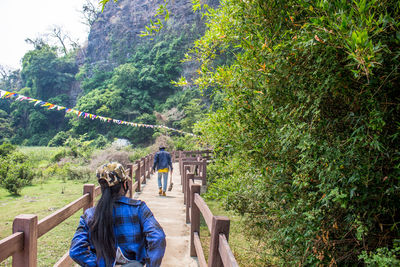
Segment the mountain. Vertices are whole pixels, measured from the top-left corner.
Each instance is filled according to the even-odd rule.
[[[165,3],[163,0],[150,1],[150,0],[121,0],[115,3],[112,1],[108,2],[103,11],[98,17],[91,27],[88,39],[88,43],[85,51],[84,62],[108,70],[113,68],[125,62],[130,57],[137,46],[146,43],[151,43],[153,38],[147,37],[140,37],[139,35],[145,28],[155,16],[160,5]],[[192,5],[191,1],[185,0],[177,0],[169,2],[167,6],[170,13],[169,20],[165,23],[165,27],[156,35],[179,34],[183,32],[193,32],[193,37],[195,37],[204,32],[204,23],[201,19],[201,14],[192,12]],[[218,4],[218,1],[213,0],[208,3],[214,5]],[[190,41],[194,40],[192,37]]]

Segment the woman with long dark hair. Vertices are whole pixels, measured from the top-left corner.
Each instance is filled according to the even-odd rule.
[[[87,209],[80,219],[79,225],[71,243],[70,256],[73,260],[82,266],[103,266],[107,267],[116,265],[129,266],[133,267],[146,265],[147,267],[160,266],[165,250],[166,243],[164,231],[154,217],[151,211],[143,201],[127,198],[125,195],[128,189],[128,182],[129,178],[121,164],[114,162],[101,166],[97,171],[97,175],[98,181],[101,187],[102,195],[95,208]]]

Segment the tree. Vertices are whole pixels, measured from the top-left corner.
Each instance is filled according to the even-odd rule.
[[[97,3],[97,6],[93,1],[89,0],[86,0],[82,7],[82,8],[81,12],[84,20],[83,23],[89,26],[90,28],[97,19],[100,13],[100,7]]]
[[[52,28],[52,29],[48,35],[50,37],[56,39],[61,46],[61,48],[64,54],[64,56],[67,56],[69,51],[68,50],[66,41],[69,41],[69,46],[70,46],[74,49],[78,48],[79,46],[79,44],[71,38],[70,34],[66,33],[61,27],[61,26],[54,25]]]
[[[398,124],[400,106],[398,94],[400,74],[398,70],[399,43],[399,6],[397,1],[250,1],[229,0],[222,1],[219,9],[205,9],[208,28],[204,36],[196,42],[188,58],[201,62],[200,77],[196,82],[204,91],[211,89],[225,99],[221,107],[196,126],[202,132],[203,140],[213,146],[219,160],[214,168],[215,182],[209,185],[209,196],[222,200],[226,207],[247,217],[249,230],[264,242],[266,251],[271,251],[282,260],[281,265],[361,265],[359,257],[380,247],[386,247],[398,256],[397,243],[400,238],[399,223],[399,179],[400,171],[398,146],[400,135]],[[217,64],[219,57],[232,55],[235,61],[222,65]]]

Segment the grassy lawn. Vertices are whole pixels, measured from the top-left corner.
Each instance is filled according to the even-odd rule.
[[[49,180],[44,183],[34,183],[34,185],[26,187],[21,191],[21,196],[16,196],[10,195],[5,189],[0,189],[0,239],[4,238],[12,233],[12,224],[14,217],[20,214],[34,214],[38,215],[38,220],[40,220],[78,198],[82,195],[83,189],[83,182],[77,181],[69,181],[63,182],[59,180]],[[77,212],[68,219],[38,239],[38,266],[51,266],[68,251],[70,242],[78,224],[79,217],[83,212]],[[0,264],[0,266],[11,266],[11,257]]]
[[[207,200],[206,202],[213,215],[225,216],[230,219],[230,223],[229,244],[232,251],[239,266],[274,266],[274,259],[267,256],[265,251],[260,250],[260,246],[259,241],[247,234],[244,220],[239,216],[231,212],[225,210],[215,201],[211,201]],[[200,238],[207,261],[208,259],[210,238],[210,234],[207,226],[203,218],[201,218]]]

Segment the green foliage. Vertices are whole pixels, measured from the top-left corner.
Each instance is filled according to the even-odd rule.
[[[23,56],[22,63],[23,68],[21,74],[22,79],[26,87],[31,87],[34,93],[33,97],[46,101],[48,99],[66,91],[69,87],[70,83],[74,80],[75,73],[77,72],[77,67],[73,61],[66,57],[58,58],[55,47],[51,47],[47,45],[44,45],[28,52]]]
[[[374,250],[379,247],[391,247],[394,240],[399,238],[399,198],[400,156],[398,146],[400,142],[398,87],[400,75],[398,70],[400,19],[398,1],[253,1],[223,0],[219,9],[206,9],[204,14],[208,19],[208,29],[203,37],[197,41],[188,58],[201,62],[200,75],[196,82],[204,92],[213,89],[214,108],[208,117],[196,126],[202,133],[203,141],[213,146],[219,160],[210,168],[211,182],[209,195],[224,201],[227,207],[246,216],[251,232],[258,235],[265,246],[281,259],[283,265],[351,265],[360,263],[358,256],[364,251]],[[219,59],[233,54],[234,60],[218,66]],[[377,254],[385,254],[384,248]]]
[[[53,147],[62,146],[70,136],[72,134],[68,133],[70,132],[60,131],[48,142],[48,146]]]
[[[33,177],[33,174],[31,170],[31,166],[26,155],[20,152],[15,150],[16,148],[9,144],[3,143],[0,147],[0,185],[13,195],[18,195],[23,187],[30,184]]]
[[[16,91],[20,94],[63,106],[70,106],[70,100],[67,94],[75,80],[74,76],[78,70],[73,57],[68,56],[58,57],[56,52],[56,48],[43,44],[25,54],[22,60],[21,81],[22,85],[26,87]],[[8,138],[14,143],[28,145],[40,145],[45,146],[57,132],[64,129],[67,125],[64,118],[65,112],[63,111],[48,110],[42,107],[33,105],[25,101],[19,101],[15,102],[11,102],[8,113],[10,114],[5,121],[0,119],[0,128],[2,124],[5,128],[4,137]]]
[[[0,157],[6,157],[16,150],[16,147],[13,145],[9,143],[8,143],[5,142],[0,145]]]
[[[95,141],[91,140],[87,140],[87,134],[84,134],[78,138],[70,137],[65,141],[64,145],[70,149],[71,149],[71,153],[73,157],[80,157],[84,159],[86,161],[88,161],[95,147],[91,144]]]
[[[173,137],[173,140],[174,150],[188,151],[199,150],[203,147],[199,144],[197,137],[194,137],[189,135],[185,135],[183,136],[179,136]]]
[[[3,142],[7,140],[12,137],[14,131],[11,120],[8,115],[7,112],[1,109],[0,110],[0,142]]]
[[[67,176],[69,180],[78,180],[89,181],[91,177],[94,177],[95,175],[88,167],[84,166],[80,166],[75,164],[68,163],[64,165],[62,170],[66,173],[66,178]]]
[[[385,247],[381,248],[379,248],[374,252],[367,253],[366,251],[363,251],[359,258],[363,260],[367,266],[389,267],[394,266],[400,266],[400,262],[399,258],[400,252],[400,247],[397,247],[391,250]]]

